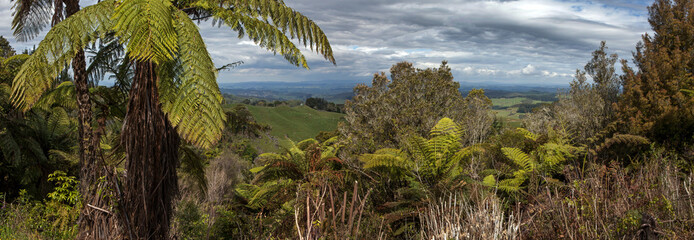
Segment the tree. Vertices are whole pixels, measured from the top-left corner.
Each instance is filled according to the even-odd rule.
[[[615,119],[614,104],[618,102],[620,81],[615,72],[614,65],[619,57],[615,54],[607,55],[605,42],[602,41],[598,49],[592,52],[592,58],[584,67],[585,71],[577,70],[568,90],[564,90],[558,94],[558,101],[551,105],[542,107],[529,116],[524,122],[529,130],[546,135],[550,129],[564,129],[570,133],[575,143],[584,144],[594,140],[597,134],[606,129]],[[588,82],[588,76],[592,77],[593,83]]]
[[[490,132],[494,119],[491,112],[492,102],[489,98],[484,95],[484,89],[472,89],[465,98],[466,114],[464,125],[465,132],[464,136],[465,142],[471,145],[482,143]]]
[[[363,168],[371,171],[382,184],[387,185],[386,191],[396,190],[397,194],[377,193],[383,196],[393,195],[398,196],[390,202],[386,202],[380,207],[389,210],[384,217],[388,223],[397,222],[405,218],[418,216],[417,209],[423,206],[427,199],[435,199],[460,189],[464,184],[464,171],[463,164],[473,154],[482,151],[481,147],[477,145],[463,147],[461,140],[463,133],[463,129],[449,118],[443,118],[431,129],[428,139],[418,135],[411,135],[398,149],[392,148],[386,148],[380,149],[371,154],[364,154],[359,156],[359,160],[363,164]]]
[[[516,131],[521,134],[528,140],[534,143],[542,143],[537,145],[529,154],[516,147],[501,147],[502,154],[514,163],[517,169],[508,177],[502,180],[497,180],[501,176],[488,175],[484,178],[483,183],[488,186],[497,188],[505,192],[514,194],[519,192],[526,187],[525,183],[535,177],[536,182],[539,175],[545,181],[557,181],[554,176],[562,171],[565,163],[570,160],[575,158],[581,153],[582,149],[571,145],[566,137],[566,132],[561,132],[550,131],[547,142],[543,142],[538,135],[534,134],[523,128],[518,128]],[[534,194],[538,191],[534,189],[530,194]]]
[[[270,132],[271,128],[269,125],[258,123],[256,121],[252,114],[245,105],[241,104],[237,104],[231,109],[225,111],[227,121],[225,125],[225,132],[230,133],[222,137],[223,141],[226,137],[227,141],[225,142],[231,142],[232,138],[237,135],[241,135],[249,137],[260,137],[262,133]]]
[[[126,55],[134,62],[135,68],[121,140],[126,153],[126,172],[122,217],[123,238],[167,238],[172,211],[171,201],[177,190],[176,169],[178,154],[179,137],[196,146],[205,148],[211,146],[220,138],[225,116],[221,107],[222,97],[216,82],[216,70],[196,25],[191,18],[199,19],[212,18],[238,32],[240,37],[247,35],[262,47],[283,55],[292,65],[307,67],[305,57],[285,34],[295,37],[334,63],[330,46],[326,36],[314,22],[280,2],[268,0],[262,1],[239,1],[231,3],[206,0],[183,2],[164,0],[134,0],[130,1],[103,1],[92,6],[87,7],[54,26],[48,33],[35,52],[22,67],[13,85],[13,98],[16,105],[28,110],[46,89],[50,88],[52,80],[66,64],[73,59],[89,44],[112,33],[127,47]]]
[[[10,46],[9,41],[2,36],[0,36],[0,57],[7,59],[8,58],[14,55],[15,55],[15,50]]]
[[[694,88],[694,76],[692,71],[694,64],[694,20],[691,16],[694,12],[694,2],[685,1],[657,0],[649,8],[649,22],[653,30],[653,35],[647,33],[642,36],[642,41],[637,45],[633,60],[638,70],[633,69],[627,65],[626,61],[622,61],[623,77],[623,96],[619,104],[618,115],[620,120],[624,123],[629,133],[636,134],[642,134],[660,142],[668,142],[691,141],[694,130],[694,101],[679,90]]]
[[[355,97],[345,102],[346,123],[339,126],[340,131],[350,142],[351,151],[358,154],[372,151],[377,149],[398,146],[408,134],[413,133],[424,137],[438,120],[444,117],[450,118],[457,122],[463,122],[465,114],[465,102],[459,90],[459,83],[454,81],[450,69],[444,61],[439,68],[415,69],[411,63],[403,62],[393,65],[390,70],[391,74],[390,81],[384,73],[374,74],[371,87],[361,84],[354,88]]]
[[[96,237],[103,238],[109,235],[107,221],[96,220],[100,218],[109,218],[104,213],[87,208],[87,204],[96,204],[101,202],[95,198],[99,190],[89,186],[100,178],[102,174],[101,168],[96,165],[100,141],[92,131],[92,106],[89,93],[88,75],[84,51],[80,49],[76,49],[71,61],[78,112],[79,152],[81,170],[80,175],[80,192],[84,199],[84,203],[81,212],[79,238],[91,238]],[[20,41],[25,41],[35,38],[49,23],[52,27],[64,19],[80,11],[79,0],[43,1],[19,0],[15,2],[12,25],[15,37]]]
[[[584,67],[585,72],[591,77],[594,83],[594,86],[605,103],[606,104],[605,109],[612,109],[612,104],[617,102],[619,94],[621,83],[614,66],[618,59],[618,54],[613,54],[607,55],[606,51],[607,49],[605,41],[601,41],[600,46],[598,49],[592,52],[592,58]]]

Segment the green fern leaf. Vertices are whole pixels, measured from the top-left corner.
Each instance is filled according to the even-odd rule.
[[[501,149],[504,154],[504,155],[510,159],[524,170],[527,172],[531,172],[535,170],[536,166],[536,163],[525,153],[519,149],[515,148],[510,148],[506,147]]]
[[[28,111],[36,102],[45,91],[54,85],[54,81],[74,57],[77,51],[83,49],[99,37],[104,35],[110,30],[111,22],[110,18],[115,8],[115,1],[108,0],[86,7],[53,27],[46,35],[34,52],[25,62],[15,77],[12,88],[12,101],[14,105],[23,111]]]
[[[179,77],[180,83],[174,82],[174,78],[161,78],[160,94],[163,110],[182,137],[189,142],[199,147],[209,148],[220,139],[226,118],[222,106],[222,97],[217,84],[215,68],[196,25],[182,12],[178,11],[176,15],[177,24],[175,30],[178,37],[177,42],[179,51],[179,57],[182,73]],[[167,71],[164,69],[159,72]]]
[[[495,187],[496,185],[496,177],[495,179],[494,175],[487,175],[483,180],[483,185],[489,187]]]
[[[178,39],[174,25],[175,20],[173,18],[175,10],[170,0],[124,0],[120,2],[113,15],[113,19],[115,23],[114,29],[121,42],[128,44],[127,53],[131,58],[142,61],[152,61],[155,63],[162,63],[173,59],[178,50]]]
[[[528,139],[535,141],[537,141],[538,136],[536,135],[524,128],[517,128],[517,131],[522,134]]]

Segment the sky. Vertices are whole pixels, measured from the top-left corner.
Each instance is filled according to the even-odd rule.
[[[259,81],[324,81],[328,83],[336,81],[351,81],[370,82],[375,72],[387,72],[393,64],[403,61],[411,62],[418,68],[439,67],[443,59],[447,61],[456,81],[467,83],[486,83],[548,85],[565,84],[571,81],[576,69],[582,69],[601,41],[605,40],[610,52],[630,61],[636,44],[649,29],[647,8],[654,0],[516,0],[421,0],[417,1],[361,0],[284,0],[286,4],[315,21],[326,34],[332,47],[336,65],[330,63],[308,48],[300,47],[308,60],[310,70],[295,67],[278,55],[266,51],[247,39],[238,39],[237,34],[228,28],[212,26],[212,22],[203,22],[199,24],[202,35],[217,67],[236,61],[245,62],[240,67],[220,73],[218,79],[220,83]],[[45,32],[32,41],[18,42],[12,36],[11,23],[12,1],[0,0],[0,33],[19,51],[37,45]]]

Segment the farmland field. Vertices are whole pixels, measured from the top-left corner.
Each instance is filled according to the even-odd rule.
[[[272,129],[270,134],[280,139],[284,139],[285,136],[294,141],[300,141],[304,139],[315,137],[320,131],[331,131],[336,129],[338,123],[344,116],[344,114],[315,110],[306,106],[288,107],[290,106],[267,107],[246,105],[255,118],[257,122],[270,125]]]

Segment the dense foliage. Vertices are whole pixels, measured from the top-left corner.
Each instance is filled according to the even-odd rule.
[[[516,105],[528,111],[522,127],[511,127],[494,117],[492,102],[481,88],[462,94],[445,61],[437,68],[417,69],[405,61],[392,66],[390,79],[383,73],[375,74],[371,86],[359,85],[354,88],[355,96],[344,105],[345,121],[301,142],[270,135],[272,128],[259,122],[253,108],[290,109],[291,102],[256,102],[263,107],[244,104],[224,105],[216,84],[214,67],[191,17],[211,16],[256,40],[261,46],[283,54],[292,64],[305,65],[303,55],[286,41],[285,33],[316,44],[317,51],[333,62],[328,42],[315,24],[300,14],[289,20],[283,17],[297,13],[277,1],[238,2],[244,7],[209,1],[180,2],[139,0],[128,2],[103,1],[54,24],[43,43],[31,54],[18,54],[0,37],[0,239],[50,239],[95,238],[82,227],[90,226],[131,239],[141,237],[185,239],[531,239],[694,239],[694,84],[692,80],[694,2],[658,0],[648,9],[653,35],[645,34],[634,55],[635,70],[622,61],[623,75],[615,71],[618,55],[610,54],[606,42],[600,43],[583,69],[577,71],[569,89],[562,90],[552,104],[539,104],[529,100]],[[94,79],[111,74],[116,86],[89,85],[89,128],[97,142],[98,164],[90,165],[85,176],[84,126],[75,71],[65,71],[65,66],[85,48],[90,62],[83,68]],[[157,116],[153,129],[132,125],[133,116]],[[321,98],[311,98],[304,104],[328,111],[331,105]],[[138,212],[138,204],[160,207],[146,213]],[[144,194],[129,192],[134,187],[155,187]],[[528,99],[546,98],[530,93]],[[40,30],[38,25],[17,25]],[[146,18],[167,20],[154,23]],[[308,121],[302,116],[295,125]],[[318,112],[305,106],[296,107]]]

